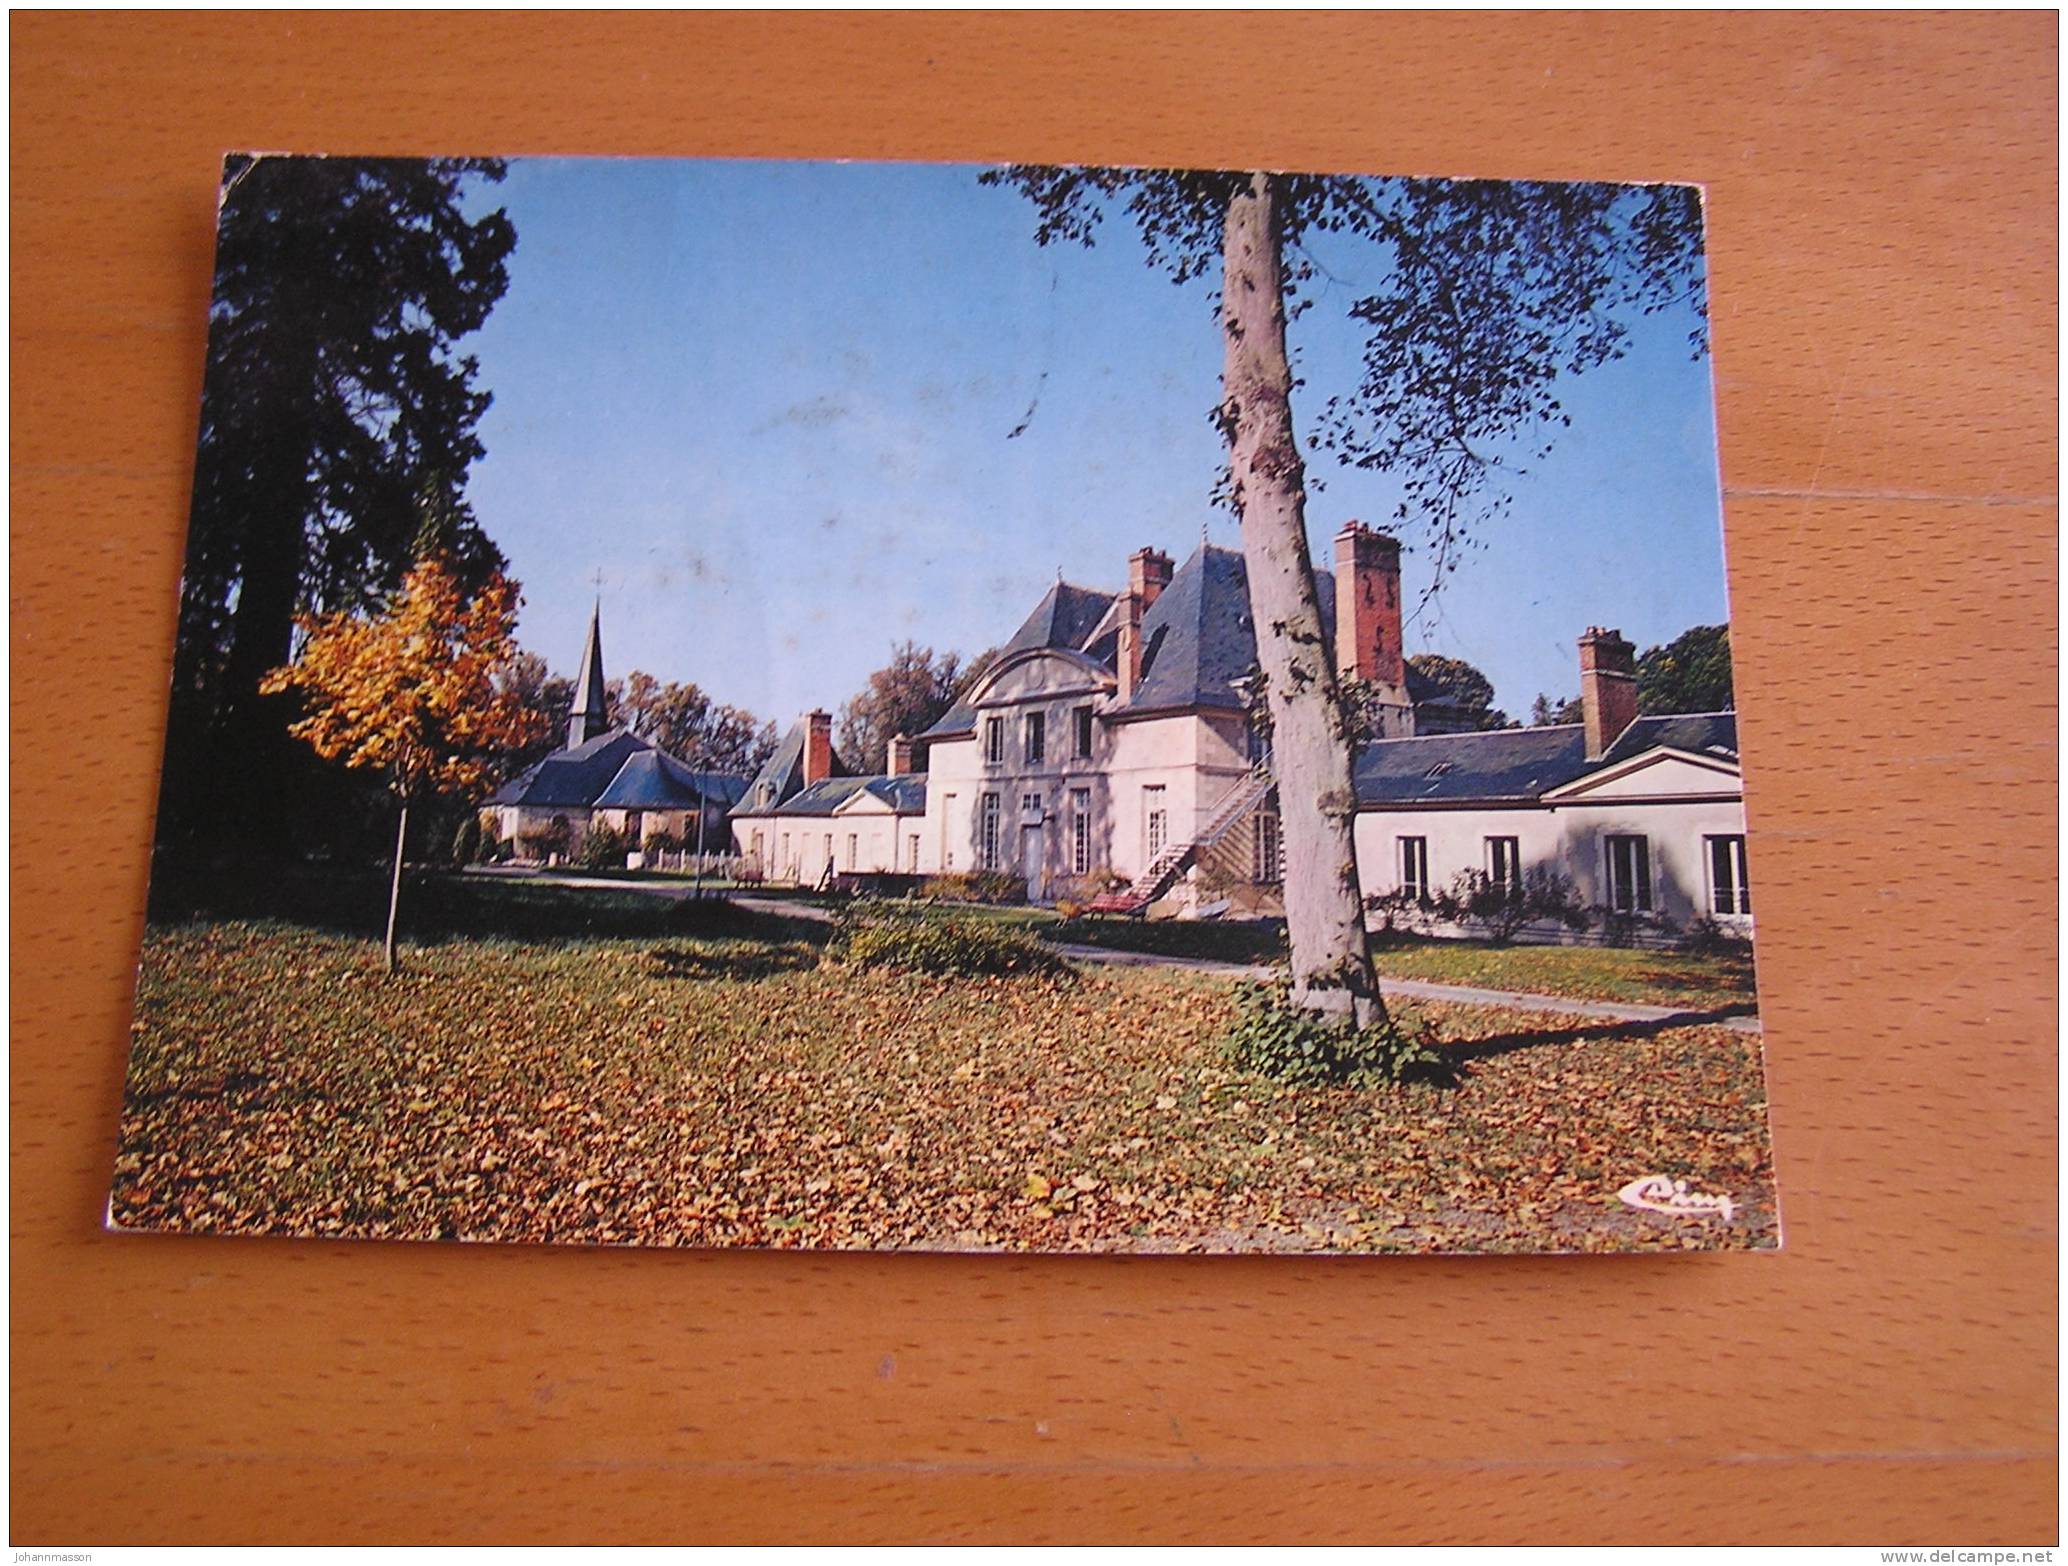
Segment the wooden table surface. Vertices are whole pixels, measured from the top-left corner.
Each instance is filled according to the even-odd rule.
[[[15,1544],[300,1540],[1760,1540],[2028,1544],[2056,1539],[2057,36],[2054,16],[574,17],[64,16],[12,17],[11,1522]],[[100,1229],[123,1072],[204,344],[216,160],[226,148],[405,153],[605,153],[1088,160],[1707,183],[1728,543],[1785,1250],[1780,1256],[1356,1261],[693,1255],[104,1236]]]

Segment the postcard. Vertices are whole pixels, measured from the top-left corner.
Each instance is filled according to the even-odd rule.
[[[108,1222],[119,1231],[657,1246],[1133,1253],[1416,1253],[1769,1249],[1780,1243],[1753,959],[1752,881],[1729,637],[1699,189],[1255,171],[579,159],[365,159],[251,154],[227,159],[152,881]]]

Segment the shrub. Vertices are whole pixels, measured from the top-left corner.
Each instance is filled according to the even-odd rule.
[[[1753,945],[1747,937],[1713,918],[1705,916],[1694,920],[1677,942],[1679,951],[1692,955],[1741,957],[1749,954]]]
[[[565,855],[571,839],[571,828],[565,818],[557,817],[544,825],[529,832],[519,832],[518,843],[523,857],[542,861],[554,854]]]
[[[889,909],[872,899],[859,899],[842,913],[825,954],[828,961],[862,968],[883,967],[944,977],[1013,976],[1055,978],[1074,977],[1074,967],[1023,930],[972,917]]]
[[[693,847],[693,843],[685,841],[682,835],[664,829],[647,835],[640,846],[644,851],[675,853],[683,852]]]
[[[1659,943],[1655,938],[1670,939],[1678,932],[1673,919],[1663,914],[1642,912],[1620,912],[1605,908],[1602,916],[1604,944],[1616,948],[1626,948]]]
[[[991,905],[1009,905],[1024,904],[1026,900],[1026,879],[1020,875],[1002,871],[973,871],[928,877],[921,885],[921,895],[931,899]]]
[[[1569,877],[1549,865],[1539,865],[1526,872],[1519,887],[1505,886],[1479,870],[1464,870],[1454,879],[1449,889],[1432,900],[1432,910],[1438,919],[1482,929],[1495,944],[1506,944],[1522,929],[1530,924],[1556,922],[1573,931],[1586,930],[1593,920]]]
[[[1381,916],[1381,923],[1376,935],[1383,937],[1409,932],[1425,932],[1434,918],[1432,903],[1427,899],[1398,891],[1368,895],[1365,899],[1366,912]]]
[[[1425,1022],[1411,1030],[1392,1019],[1357,1030],[1333,1024],[1291,1004],[1289,985],[1253,983],[1238,986],[1238,1019],[1224,1042],[1229,1057],[1236,1068],[1299,1084],[1398,1082],[1417,1080],[1449,1085],[1456,1081],[1455,1067],[1437,1050],[1434,1030]]]
[[[627,835],[599,823],[586,832],[574,857],[574,862],[581,867],[593,869],[610,868],[624,869],[627,855],[633,848]]]
[[[461,819],[454,836],[451,848],[451,863],[457,867],[463,867],[474,862],[480,857],[483,834],[479,815],[469,810]]]

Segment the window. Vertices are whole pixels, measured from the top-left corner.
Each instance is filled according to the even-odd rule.
[[[1004,725],[1002,717],[992,716],[985,719],[985,760],[987,764],[995,765],[1003,763]]]
[[[1522,881],[1518,838],[1512,837],[1489,837],[1485,840],[1487,853],[1487,874],[1490,884],[1511,896],[1518,894],[1522,888]]]
[[[1091,791],[1087,789],[1073,789],[1070,794],[1072,813],[1072,872],[1077,875],[1086,875],[1091,867]]]
[[[1166,787],[1162,785],[1144,786],[1143,795],[1145,863],[1153,863],[1162,852],[1168,840],[1168,814],[1166,802]]]
[[[833,837],[832,833],[825,833],[823,841],[823,856],[821,870],[822,876],[833,868]]]
[[[1427,769],[1423,775],[1425,779],[1435,779],[1440,778],[1454,771],[1457,764],[1453,760],[1445,759],[1434,763]]]
[[[1253,837],[1253,882],[1265,885],[1279,884],[1283,879],[1280,822],[1277,814],[1267,811],[1260,811],[1255,818],[1255,829]]]
[[[915,872],[919,871],[920,849],[920,836],[916,833],[908,835],[908,870]]]
[[[850,871],[858,869],[858,843],[857,834],[851,833],[847,836],[847,866]]]
[[[996,793],[983,793],[980,798],[980,869],[993,870],[998,869],[998,858],[1000,819],[1000,796]]]
[[[953,871],[956,867],[956,860],[952,824],[956,819],[956,808],[957,796],[952,793],[944,794],[940,828],[941,834],[941,865],[944,870]]]
[[[1074,709],[1074,753],[1077,759],[1087,759],[1091,757],[1093,748],[1093,709],[1085,704]]]
[[[1398,838],[1399,850],[1399,890],[1402,895],[1417,901],[1426,900],[1429,894],[1429,884],[1426,837],[1404,837]]]
[[[783,833],[779,840],[780,846],[781,868],[783,872],[794,873],[794,862],[791,855],[791,834]]]
[[[1030,764],[1039,764],[1045,760],[1045,714],[1038,712],[1029,712],[1024,717],[1023,740],[1025,759]]]
[[[1038,792],[1028,792],[1021,795],[1021,812],[1023,817],[1038,821],[1043,818],[1043,796]]]
[[[1652,908],[1652,892],[1647,837],[1632,835],[1609,835],[1606,839],[1608,866],[1609,906],[1614,913],[1650,912]]]
[[[751,834],[750,849],[751,857],[757,865],[761,862],[764,840],[762,831],[756,831]]]
[[[1744,836],[1740,835],[1719,835],[1706,838],[1710,871],[1712,913],[1719,915],[1747,915],[1751,912]]]

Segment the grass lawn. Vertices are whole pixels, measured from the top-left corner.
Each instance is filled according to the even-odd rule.
[[[593,916],[630,924],[677,916],[674,929],[493,938],[447,929],[387,981],[371,940],[308,925],[205,919],[148,928],[112,1213],[126,1227],[270,1234],[711,1245],[1241,1251],[1627,1250],[1772,1245],[1776,1234],[1758,1040],[1722,1028],[1576,1027],[1571,1018],[1422,1006],[1467,1068],[1459,1088],[1291,1088],[1228,1068],[1216,1042],[1231,1013],[1226,981],[1165,970],[1087,969],[1079,980],[948,981],[820,966],[821,928],[706,910],[692,922],[648,896],[589,893]],[[1615,1191],[1652,1172],[1737,1201],[1735,1219],[1676,1219],[1623,1208]],[[577,917],[552,898],[517,902],[531,933]],[[469,889],[455,906],[457,922],[487,917]]]
[[[1499,946],[1488,942],[1407,937],[1375,944],[1373,956],[1382,976],[1576,998],[1701,1008],[1756,1003],[1750,952],[1715,955],[1577,946]],[[1283,927],[1279,921],[1149,921],[1096,918],[1061,921],[1046,909],[988,908],[966,911],[1030,926],[1043,940],[1244,965],[1270,964],[1285,958]]]
[[[1374,960],[1382,976],[1597,1000],[1702,1007],[1742,1004],[1747,1010],[1757,1007],[1751,954],[1714,955],[1595,947],[1510,945],[1430,939],[1374,946]]]

